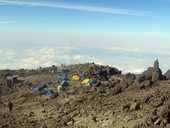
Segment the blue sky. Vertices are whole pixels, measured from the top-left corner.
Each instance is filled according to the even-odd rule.
[[[170,61],[170,35],[170,8],[169,10],[170,0],[118,0],[120,1],[112,0],[87,0],[83,1],[77,0],[29,0],[0,0],[0,58],[4,57],[0,61],[0,69],[9,68],[13,69],[20,68],[35,68],[38,66],[47,66],[64,63],[68,64],[73,63],[82,63],[91,61],[101,64],[106,64],[118,67],[126,72],[141,72],[149,66],[151,66],[154,59],[159,58],[162,69],[165,71],[169,69]]]

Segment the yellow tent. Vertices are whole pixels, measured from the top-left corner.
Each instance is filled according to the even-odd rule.
[[[62,89],[62,86],[60,84],[57,89],[59,93]]]
[[[72,78],[72,80],[77,81],[81,80],[80,79],[80,76],[76,75],[75,74]]]
[[[85,84],[89,82],[90,80],[91,79],[86,79],[84,80],[83,80],[81,84]]]

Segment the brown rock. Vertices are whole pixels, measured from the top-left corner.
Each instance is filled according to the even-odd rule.
[[[155,99],[151,101],[150,104],[154,107],[160,107],[163,103],[164,102],[160,99]]]
[[[160,78],[160,74],[157,72],[155,70],[152,74],[152,78],[151,81],[154,82],[158,81]]]
[[[121,93],[121,86],[122,85],[118,84],[113,88],[112,93],[112,95],[115,95]]]
[[[140,104],[137,102],[135,102],[131,104],[130,109],[131,111],[135,110],[139,110],[140,108]]]
[[[170,104],[166,105],[162,110],[160,116],[162,120],[166,120],[167,123],[170,123]]]
[[[170,80],[170,68],[164,75],[167,80]]]

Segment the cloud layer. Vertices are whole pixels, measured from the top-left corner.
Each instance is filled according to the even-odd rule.
[[[64,46],[56,48],[52,47],[32,48],[25,50],[4,49],[0,49],[0,69],[19,69],[23,68],[30,69],[34,68],[34,69],[40,66],[42,67],[46,67],[54,65],[67,64],[72,64],[81,63],[94,62],[98,64],[107,65],[109,65],[117,68],[123,71],[123,73],[131,72],[136,73],[140,73],[149,67],[153,65],[153,61],[157,58],[159,58],[160,62],[161,69],[165,72],[169,69],[170,59],[170,55],[152,53],[148,53],[140,49],[135,48],[117,47],[112,47],[111,50],[98,48],[99,49],[87,48],[79,48],[72,46]]]
[[[94,61],[98,63],[100,63],[99,60],[98,60],[87,55],[69,54],[68,55],[69,50],[68,47],[61,48],[60,50],[57,50],[53,48],[51,48],[45,47],[47,48],[37,49],[30,49],[18,52],[19,51],[9,49],[5,50],[0,49],[0,59],[1,57],[0,65],[0,69],[7,69],[9,68],[14,69],[18,69],[23,68],[30,69],[35,68],[40,66],[44,67],[48,67],[48,66],[64,64],[81,63],[90,62]],[[73,47],[72,48],[73,50]]]

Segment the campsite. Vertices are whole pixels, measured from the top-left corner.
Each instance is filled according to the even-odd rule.
[[[170,128],[170,0],[0,0],[0,128]]]
[[[5,128],[73,128],[147,128],[149,127],[156,128],[160,127],[163,128],[170,128],[170,106],[169,102],[170,86],[169,87],[170,82],[169,71],[164,75],[162,73],[158,65],[149,68],[141,74],[131,74],[133,73],[122,74],[121,71],[113,67],[99,65],[92,63],[87,63],[85,64],[79,64],[64,66],[54,66],[47,68],[41,68],[34,70],[17,70],[1,71],[1,76],[0,80],[1,84],[0,89],[1,94],[0,105],[0,127]],[[14,82],[7,82],[9,77],[17,75]],[[10,111],[7,105],[9,101],[13,103],[12,111]]]

